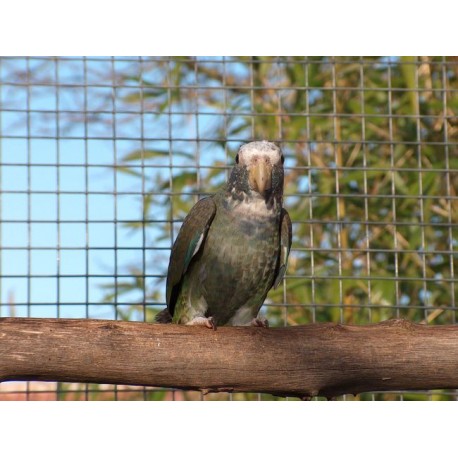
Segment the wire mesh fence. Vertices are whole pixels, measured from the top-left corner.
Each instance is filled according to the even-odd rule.
[[[0,316],[91,318],[151,321],[165,305],[165,277],[171,245],[186,214],[198,199],[215,191],[225,182],[239,144],[255,139],[267,139],[280,144],[285,155],[285,203],[293,222],[293,243],[287,275],[281,287],[271,292],[262,310],[274,327],[327,321],[364,324],[395,317],[431,324],[455,323],[458,256],[458,59],[449,57],[271,58],[263,57],[131,58],[40,58],[0,58],[0,241]],[[8,382],[0,385],[0,399],[273,399],[268,395],[207,394],[150,388],[72,384]],[[455,391],[372,393],[359,395],[355,399],[455,399]]]

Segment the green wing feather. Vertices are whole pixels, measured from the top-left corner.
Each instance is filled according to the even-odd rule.
[[[167,307],[171,316],[173,316],[175,306],[181,286],[183,277],[187,270],[192,259],[200,250],[205,240],[206,235],[216,213],[216,206],[213,197],[207,197],[197,202],[185,219],[173,246],[170,259],[167,277],[166,294]]]
[[[292,227],[291,220],[288,213],[285,209],[282,209],[280,231],[280,246],[279,257],[276,274],[274,282],[274,288],[277,288],[284,276],[286,271],[288,259],[292,241]]]

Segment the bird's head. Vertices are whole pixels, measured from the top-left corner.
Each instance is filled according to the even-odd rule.
[[[241,146],[235,159],[236,163],[232,171],[228,186],[228,191],[232,193],[235,198],[238,195],[239,200],[243,195],[257,198],[262,198],[267,202],[275,199],[281,202],[283,191],[284,172],[283,167],[284,157],[279,147],[273,143],[265,141],[256,141]]]

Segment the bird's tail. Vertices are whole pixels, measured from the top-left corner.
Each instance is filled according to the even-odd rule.
[[[158,313],[155,317],[155,322],[160,323],[166,324],[167,323],[171,323],[172,321],[172,317],[168,309],[166,307],[165,309]]]

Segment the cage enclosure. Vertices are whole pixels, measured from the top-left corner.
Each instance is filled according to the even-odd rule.
[[[186,214],[197,200],[216,191],[225,182],[239,145],[260,138],[278,143],[285,154],[285,205],[293,222],[293,242],[287,274],[279,288],[271,291],[261,311],[275,327],[324,322],[367,325],[395,317],[432,325],[457,323],[458,217],[458,59],[453,57],[109,57],[0,57],[0,317],[93,318],[152,322],[165,303],[165,281],[170,249]],[[199,392],[128,386],[41,382],[8,382],[0,384],[0,399],[178,399],[277,399],[265,394],[203,394]],[[419,392],[373,392],[340,399],[456,399],[454,389]]]

